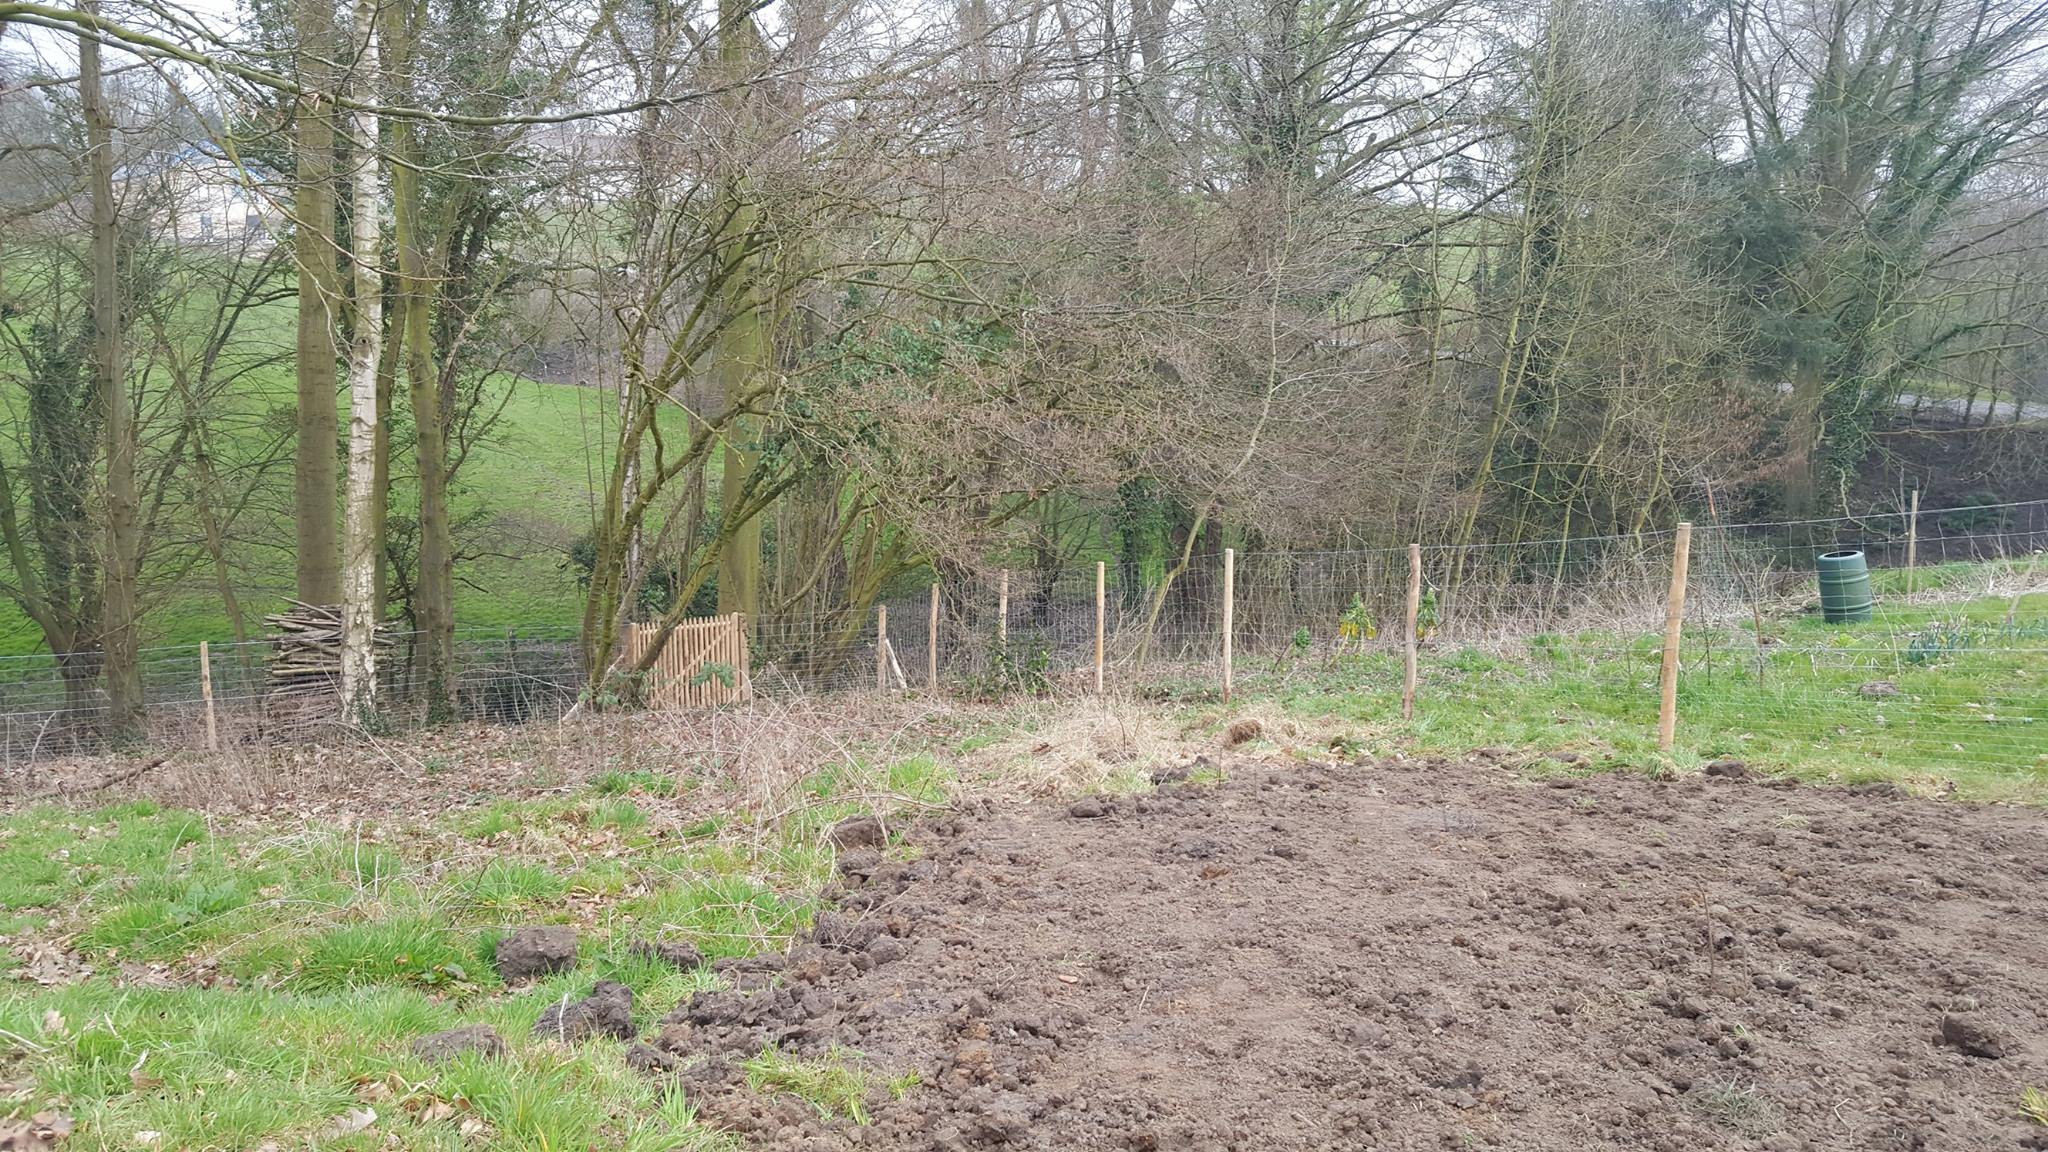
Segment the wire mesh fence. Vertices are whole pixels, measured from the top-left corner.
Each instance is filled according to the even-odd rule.
[[[2048,500],[1936,510],[1880,509],[1852,518],[1693,527],[1677,678],[1683,744],[1705,755],[1970,766],[2048,774]],[[898,588],[871,609],[782,615],[750,621],[749,678],[757,694],[927,691],[979,699],[1095,690],[1180,699],[1220,695],[1226,584],[1237,690],[1309,696],[1309,704],[1383,718],[1402,692],[1410,571],[1408,548],[1326,551],[1193,552],[1162,569],[1087,558],[1028,570],[951,573],[936,586]],[[1623,747],[1651,738],[1657,725],[1665,608],[1674,562],[1674,531],[1660,528],[1626,535],[1422,547],[1417,618],[1419,734],[1442,741],[1554,743],[1561,731]],[[590,681],[576,634],[559,630],[465,630],[457,636],[457,715],[503,724],[562,717]],[[96,656],[0,658],[0,753],[11,763],[101,750],[105,703]],[[243,744],[345,734],[332,690],[281,695],[266,674],[272,643],[211,645],[212,710],[220,743]],[[207,700],[197,645],[146,650],[142,661],[150,743],[198,747],[205,731]],[[1868,622],[1830,627],[1816,614],[1815,555],[1830,550],[1859,550],[1868,562],[1875,603]],[[397,635],[382,666],[381,701],[393,724],[408,723],[424,705],[416,636]]]
[[[574,704],[583,685],[581,648],[572,630],[471,630],[457,633],[456,713],[463,719],[496,722],[557,719]],[[37,655],[0,658],[0,755],[8,763],[105,751],[107,702],[97,659]],[[330,682],[308,691],[279,691],[267,673],[276,645],[268,639],[210,645],[204,667],[211,680],[211,702],[217,742],[224,745],[342,735],[353,729],[341,719],[337,686]],[[140,654],[148,744],[155,747],[194,747],[203,745],[209,695],[199,645],[147,648]],[[417,660],[418,634],[396,634],[380,669],[379,695],[394,724],[403,724],[424,706],[423,669]]]

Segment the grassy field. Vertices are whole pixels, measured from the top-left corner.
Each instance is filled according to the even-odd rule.
[[[465,461],[450,499],[453,515],[485,517],[469,547],[478,554],[459,566],[456,605],[458,625],[497,628],[571,628],[580,622],[581,590],[567,559],[568,548],[592,521],[608,433],[609,402],[591,389],[508,378],[502,413],[495,427]],[[264,475],[263,494],[241,525],[230,558],[238,570],[237,591],[251,617],[279,609],[292,590],[291,524],[262,510],[290,507],[290,463],[287,458]],[[145,609],[145,645],[184,645],[233,635],[208,573],[202,568],[156,584]],[[265,369],[247,375],[238,394],[235,413],[218,425],[233,441],[222,450],[230,458],[255,455],[290,404],[292,384],[284,369]],[[12,601],[0,600],[0,657],[43,651],[40,633]],[[418,501],[408,458],[396,460],[391,506],[396,514],[409,514]]]
[[[1417,715],[1400,718],[1401,656],[1392,648],[1291,667],[1283,676],[1249,667],[1248,696],[1296,715],[1352,724],[1360,751],[1507,749],[1519,755],[1558,752],[1590,765],[1687,767],[1722,758],[1741,759],[1760,769],[1844,781],[1885,780],[1980,800],[2048,801],[2048,591],[1974,597],[1959,594],[1984,583],[1988,566],[1956,564],[1920,571],[1916,584],[1924,594],[1900,604],[1902,573],[1872,574],[1883,607],[1869,624],[1829,625],[1812,612],[1765,620],[1762,648],[1753,629],[1687,627],[1678,695],[1679,725],[1673,756],[1660,754],[1657,743],[1661,638],[1595,633],[1535,636],[1499,650],[1439,645],[1424,649]],[[1960,597],[1933,602],[1946,589]]]
[[[35,810],[0,819],[0,935],[16,945],[0,963],[0,1127],[40,1112],[64,1115],[77,1126],[68,1148],[497,1148],[552,1152],[593,1147],[642,1150],[727,1147],[724,1138],[697,1125],[684,1101],[624,1064],[618,1043],[566,1045],[530,1036],[543,1009],[609,978],[635,990],[635,1023],[645,1031],[688,994],[720,983],[711,967],[685,972],[629,951],[634,940],[692,941],[709,960],[783,948],[810,919],[832,862],[823,829],[885,796],[926,804],[941,798],[947,778],[931,759],[914,758],[871,769],[854,762],[820,772],[802,784],[800,810],[771,821],[720,783],[656,748],[552,794],[406,819],[336,825],[289,819],[228,819],[134,803],[92,810]],[[575,925],[582,945],[576,970],[507,989],[493,967],[493,945],[506,928],[539,922]],[[839,1109],[866,1087],[859,1067],[784,1058],[748,1070],[765,1084]],[[510,1045],[508,1057],[426,1065],[409,1050],[415,1036],[471,1023],[494,1026]]]

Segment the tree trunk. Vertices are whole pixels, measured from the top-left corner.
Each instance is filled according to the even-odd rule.
[[[394,125],[394,150],[400,159],[392,178],[401,284],[399,296],[410,402],[415,426],[415,458],[419,486],[417,578],[414,607],[423,650],[426,717],[430,724],[453,719],[453,674],[452,542],[446,490],[447,469],[446,438],[430,333],[428,272],[422,247],[418,178],[405,162],[411,154],[410,125]]]
[[[107,695],[106,734],[111,743],[126,744],[141,739],[144,720],[136,622],[138,567],[136,445],[122,349],[113,171],[112,124],[102,85],[100,50],[96,39],[80,36],[80,85],[88,139],[91,216],[95,387],[103,403],[106,464],[106,548],[102,615],[104,666]]]
[[[335,56],[333,10],[322,0],[303,0],[294,9],[299,39],[297,70],[306,88],[294,125],[297,166],[294,196],[296,235],[293,248],[297,279],[297,407],[294,494],[297,599],[328,606],[341,600],[336,502],[339,479],[334,440],[338,420],[334,310],[340,290],[334,246],[335,204],[333,70],[329,61]]]
[[[423,683],[427,723],[439,724],[454,718],[452,539],[447,504],[447,457],[444,419],[430,327],[430,293],[415,126],[406,120],[393,123],[390,144],[395,160],[391,181],[399,272],[399,306],[410,402],[415,426],[415,459],[419,486],[417,578],[413,603],[424,666]],[[418,15],[408,24],[404,6],[392,8],[387,51],[397,75],[407,76],[418,33]]]
[[[1785,474],[1785,514],[1795,519],[1813,516],[1818,505],[1823,467],[1822,441],[1824,434],[1821,412],[1826,384],[1819,364],[1802,364],[1795,368],[1787,429],[1787,470]]]
[[[719,335],[715,365],[728,406],[739,403],[761,373],[773,370],[772,333],[760,282],[766,273],[757,235],[761,216],[738,172],[725,175],[726,259],[739,261],[721,292],[728,319]],[[720,557],[718,601],[719,613],[744,612],[751,630],[759,616],[762,567],[762,527],[757,515],[727,532],[728,544]],[[744,417],[727,421],[722,440],[721,516],[737,515],[759,459],[759,419]],[[720,0],[720,58],[733,82],[751,74],[765,54],[752,14],[754,7],[741,0]],[[758,97],[744,87],[738,90],[736,163],[744,165],[750,157],[751,125],[746,106]]]
[[[345,718],[356,723],[373,722],[378,709],[375,647],[377,558],[382,546],[376,532],[376,444],[381,413],[378,408],[378,371],[382,342],[382,310],[379,145],[379,121],[375,113],[361,110],[352,113],[352,260],[354,267],[354,337],[349,361],[350,421],[345,549],[342,586],[341,694]],[[378,40],[373,0],[357,0],[355,25],[363,34],[355,89],[367,101],[376,89]]]
[[[373,448],[373,498],[371,521],[373,538],[378,541],[374,579],[374,618],[382,620],[389,615],[389,557],[386,548],[391,464],[389,415],[393,410],[399,359],[405,345],[402,327],[387,335],[382,344],[377,362],[376,383],[376,405],[379,416]],[[380,293],[383,278],[379,275]]]

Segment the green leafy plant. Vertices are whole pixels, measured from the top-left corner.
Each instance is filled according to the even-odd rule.
[[[966,692],[970,698],[986,702],[993,702],[1016,694],[1037,697],[1049,695],[1052,691],[1050,650],[1041,644],[1021,653],[1006,643],[997,648],[987,669],[969,679]]]
[[[1977,639],[1968,629],[1958,624],[1942,624],[1915,634],[1909,641],[1903,658],[1909,663],[1916,665],[1932,663],[1954,655],[1975,645]]]
[[[1378,637],[1378,626],[1376,618],[1360,594],[1354,594],[1349,605],[1339,618],[1339,643],[1361,643]]]
[[[721,662],[709,662],[690,678],[690,687],[700,687],[714,680],[718,681],[721,686],[728,690],[734,689],[738,681],[736,670],[729,664]]]
[[[1441,620],[1438,590],[1431,586],[1423,589],[1419,602],[1416,623],[1417,640],[1427,639],[1439,627]]]

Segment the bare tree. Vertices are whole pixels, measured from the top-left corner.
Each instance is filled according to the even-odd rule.
[[[353,23],[358,39],[352,83],[360,101],[350,114],[351,157],[350,168],[353,278],[353,339],[349,359],[350,414],[342,593],[341,694],[344,715],[355,722],[374,722],[378,711],[376,637],[379,612],[376,577],[382,546],[375,517],[378,491],[377,442],[380,420],[379,363],[383,340],[383,305],[381,215],[382,186],[378,115],[367,106],[379,87],[377,6],[373,0],[357,0]]]

